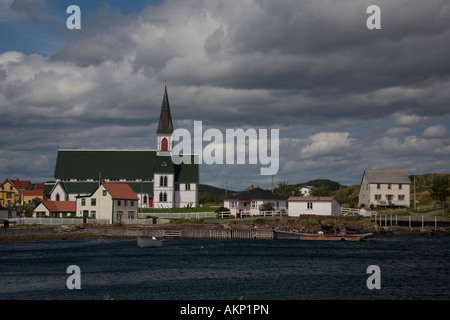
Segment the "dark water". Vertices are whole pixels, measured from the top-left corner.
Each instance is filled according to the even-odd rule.
[[[205,240],[167,239],[162,248],[137,249],[135,239],[106,239],[50,241],[0,244],[0,299],[81,299],[85,300],[110,298],[139,300],[144,299],[180,300],[237,299],[241,297],[246,300],[351,299],[450,299],[450,236],[422,236],[418,234],[403,235],[378,236],[367,242],[332,242],[285,240]],[[66,272],[69,265],[78,265],[81,271],[81,289],[69,290],[65,284],[69,276]],[[369,265],[380,266],[381,289],[368,290],[366,283],[369,276],[366,272]]]

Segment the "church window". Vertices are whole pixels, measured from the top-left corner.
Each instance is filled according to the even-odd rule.
[[[147,195],[144,195],[143,202],[144,200],[144,204],[147,204],[148,199]]]
[[[167,187],[168,183],[168,180],[167,176],[160,176],[160,186],[162,186]]]
[[[161,151],[168,151],[168,140],[165,138],[163,138],[161,142]]]
[[[160,200],[160,202],[167,202],[167,193],[165,192],[161,192],[159,196]]]
[[[60,201],[60,195],[61,194],[57,193],[55,199],[56,197],[56,201]]]

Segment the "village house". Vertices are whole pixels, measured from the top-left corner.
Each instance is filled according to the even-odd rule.
[[[85,196],[80,196],[76,198],[76,217],[93,218],[104,221],[108,224],[121,223],[129,223],[137,220],[138,216],[138,201],[139,199],[132,189],[125,183],[101,183],[91,195]]]
[[[230,215],[239,217],[245,215],[256,216],[262,214],[262,206],[269,204],[272,204],[272,211],[279,213],[286,212],[287,206],[286,198],[267,190],[262,189],[258,187],[254,188],[252,185],[250,189],[230,196],[224,200],[224,206],[230,210]]]
[[[23,180],[15,179],[17,180],[11,180],[7,178],[0,186],[0,206],[3,206],[22,203],[23,199],[23,191],[27,189],[31,183],[31,181]]]
[[[89,195],[96,189],[101,182],[114,183],[123,183],[128,185],[138,197],[136,205],[142,208],[169,208],[198,207],[199,166],[191,154],[191,163],[174,164],[171,157],[173,145],[172,136],[174,130],[172,120],[167,90],[166,86],[165,88],[158,126],[156,133],[157,143],[157,150],[94,150],[90,149],[58,150],[54,176],[56,183],[45,185],[49,200],[73,200],[78,197]]]
[[[44,200],[44,196],[43,189],[33,189],[31,190],[23,190],[22,193],[23,200],[22,201],[23,204],[31,204],[33,200],[37,198],[37,199]]]
[[[410,186],[411,182],[406,170],[365,170],[361,182],[358,206],[368,206],[373,205],[377,207],[399,206],[404,207],[410,207]]]
[[[76,212],[75,201],[49,201],[45,200],[38,205],[33,211],[33,217],[50,217],[54,218],[69,217],[74,217]]]
[[[288,208],[289,206],[288,214],[289,216],[312,215],[322,215],[337,216],[341,215],[341,206],[339,202],[333,197],[288,197]]]

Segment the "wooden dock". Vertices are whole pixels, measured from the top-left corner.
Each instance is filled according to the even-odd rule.
[[[93,226],[87,228],[87,231],[92,234],[109,237],[140,237],[149,238],[153,237],[158,238],[178,238],[201,239],[267,239],[272,240],[277,239],[277,235],[275,231],[271,229],[253,228],[223,228],[201,227],[127,227],[105,226]]]
[[[269,239],[271,240],[276,239],[276,233],[271,229],[241,228],[149,228],[144,230],[142,236],[160,238],[178,238],[201,239]]]

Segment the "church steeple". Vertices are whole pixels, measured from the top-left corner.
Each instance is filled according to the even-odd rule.
[[[171,155],[172,147],[172,135],[174,130],[173,127],[171,115],[168,95],[167,90],[167,86],[165,86],[164,95],[162,103],[160,117],[158,126],[157,131],[157,154],[163,156]]]
[[[165,134],[171,135],[173,132],[173,127],[171,115],[169,102],[167,90],[167,86],[165,86],[164,96],[163,99],[161,109],[160,117],[157,131],[157,135],[162,134],[167,135]]]

